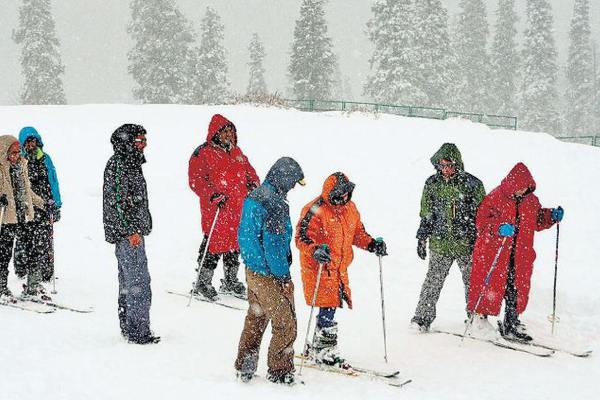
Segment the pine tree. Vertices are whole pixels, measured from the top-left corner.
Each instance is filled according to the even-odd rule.
[[[567,64],[567,74],[568,87],[566,91],[566,111],[565,120],[570,133],[576,135],[590,134],[595,128],[594,115],[595,111],[594,104],[594,71],[592,49],[590,21],[590,7],[589,0],[575,0],[574,12],[571,24],[569,54]]]
[[[265,49],[257,33],[253,34],[251,42],[248,49],[250,54],[250,62],[248,63],[250,70],[248,87],[247,88],[247,96],[254,97],[259,97],[267,95],[267,86],[265,80],[265,69],[263,65],[263,61],[265,57]]]
[[[520,61],[521,61],[516,42],[518,17],[515,11],[515,0],[498,0],[498,8],[496,12],[497,17],[494,37],[491,54],[491,68],[492,80],[491,78],[492,107],[491,112],[498,115],[505,115],[512,116],[516,115],[518,109],[516,99],[519,80]]]
[[[364,88],[364,93],[376,102],[395,104],[422,104],[427,101],[427,96],[419,87],[419,76],[416,66],[417,60],[415,43],[416,39],[413,26],[414,10],[413,0],[377,0],[372,7],[373,18],[367,23],[368,35],[374,46],[374,52],[370,60],[372,73],[368,78]]]
[[[454,52],[457,56],[456,81],[456,96],[453,100],[456,108],[461,111],[474,112],[490,112],[490,90],[491,85],[490,78],[489,57],[487,53],[487,39],[489,32],[486,9],[482,0],[461,0],[455,33],[453,42]]]
[[[55,24],[51,12],[50,0],[24,0],[19,10],[19,27],[13,33],[13,39],[17,45],[22,45],[21,56],[21,63],[24,82],[19,101],[23,104],[66,104],[66,98],[63,87],[62,76],[65,70],[59,51],[60,43],[56,35]]]
[[[222,104],[228,100],[230,96],[230,83],[228,77],[228,69],[226,59],[226,52],[222,42],[224,38],[224,26],[221,22],[221,18],[214,9],[207,7],[205,15],[202,20],[201,25],[201,37],[200,44],[196,52],[196,60],[194,76],[195,77],[193,98],[196,103],[205,104]]]
[[[134,98],[145,103],[167,104],[172,103],[187,103],[190,99],[189,88],[193,53],[190,51],[194,41],[194,33],[188,20],[181,14],[172,0],[132,0],[130,5],[132,18],[128,30],[135,43],[134,47],[128,53],[129,66],[128,70],[137,84],[133,91]]]
[[[555,43],[553,27],[553,19],[551,7],[547,0],[527,0],[527,26],[525,33],[524,48],[522,54],[522,81],[520,93],[520,127],[526,130],[541,131],[556,134],[560,133],[559,99],[557,89],[558,68],[557,63],[557,51]]]
[[[448,13],[439,0],[417,0],[415,4],[415,14],[414,23],[416,35],[416,64],[419,79],[418,86],[426,94],[427,98],[424,105],[438,107],[446,106],[448,97],[454,80],[452,72],[455,61],[451,49],[448,25]]]
[[[294,97],[300,99],[329,99],[332,93],[332,87],[336,58],[334,54],[332,40],[328,35],[324,9],[324,0],[303,0],[301,5],[299,18],[296,22],[288,71],[291,84],[291,91]]]

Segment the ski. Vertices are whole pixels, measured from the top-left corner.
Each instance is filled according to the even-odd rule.
[[[192,298],[195,300],[199,301],[216,305],[230,309],[244,311],[247,309],[243,308],[234,306],[221,302],[220,300],[212,301],[197,295],[193,295]],[[167,290],[167,293],[183,297],[189,298],[189,294],[188,294]]]
[[[56,308],[50,306],[46,307],[42,307],[38,304],[32,304],[28,305],[26,301],[18,300],[14,302],[10,301],[2,300],[0,302],[0,306],[5,306],[17,309],[33,312],[41,314],[47,314],[55,312]]]
[[[304,367],[341,375],[353,377],[370,377],[381,381],[391,386],[398,387],[402,387],[411,382],[411,379],[405,380],[401,380],[399,375],[401,371],[382,371],[348,365],[348,368],[343,368],[316,363],[312,360],[302,355],[295,355],[295,358],[299,360],[304,360]],[[296,361],[295,363],[298,367],[303,363],[300,361]]]
[[[528,346],[530,346],[562,353],[568,354],[575,357],[582,358],[587,358],[592,354],[593,350],[577,351],[571,350],[563,348],[558,346],[554,346],[538,342],[534,340],[533,342],[526,342],[504,339],[512,343],[516,343]]]
[[[538,348],[520,343],[511,342],[506,340],[502,338],[494,339],[488,339],[475,337],[467,335],[465,338],[477,341],[490,343],[498,347],[519,352],[521,352],[540,357],[548,357],[552,356],[556,351],[552,349],[546,349]],[[436,329],[429,332],[436,333],[440,333],[454,336],[458,337],[463,338],[462,334],[454,332]]]
[[[20,301],[28,301],[33,303],[45,305],[57,309],[65,310],[78,313],[90,313],[94,310],[90,308],[85,309],[77,308],[72,307],[56,303],[52,301],[47,301],[35,298],[21,298]]]

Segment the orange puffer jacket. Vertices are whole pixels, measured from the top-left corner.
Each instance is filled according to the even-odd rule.
[[[321,196],[308,203],[303,209],[296,230],[295,242],[300,252],[302,278],[306,303],[311,305],[318,273],[318,263],[313,257],[314,249],[323,244],[328,244],[331,255],[331,262],[323,266],[320,282],[315,305],[319,307],[341,307],[344,299],[352,309],[351,291],[349,285],[348,268],[353,259],[353,245],[367,250],[373,239],[366,231],[360,219],[360,215],[354,203],[350,200],[342,205],[334,205],[331,201],[332,193],[347,193],[350,197],[354,186],[344,174],[336,173],[326,178]]]

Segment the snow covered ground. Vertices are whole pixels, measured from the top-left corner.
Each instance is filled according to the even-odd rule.
[[[56,262],[60,289],[54,300],[67,304],[94,307],[94,314],[78,314],[65,311],[42,315],[0,307],[0,398],[8,400],[55,399],[279,398],[344,399],[374,398],[441,399],[598,399],[600,390],[594,378],[600,375],[600,273],[598,269],[600,226],[599,187],[600,149],[561,142],[545,134],[490,130],[484,126],[457,120],[437,121],[357,114],[318,114],[245,106],[214,107],[93,105],[69,107],[0,107],[1,134],[16,134],[25,124],[37,127],[58,169],[64,203],[62,220],[56,226]],[[186,291],[191,287],[201,235],[197,199],[187,186],[187,161],[193,149],[205,139],[208,120],[219,111],[237,124],[239,143],[262,179],[275,159],[286,154],[297,159],[305,171],[307,186],[294,188],[289,197],[294,225],[302,206],[320,193],[324,178],[341,169],[357,184],[354,197],[368,231],[387,240],[390,255],[384,261],[389,363],[414,381],[402,390],[366,379],[337,376],[307,369],[302,375],[306,385],[282,388],[259,379],[248,386],[235,381],[233,365],[245,313],[201,303],[186,307],[186,299],[166,294],[166,289]],[[527,163],[538,183],[537,194],[544,206],[562,205],[566,210],[561,232],[559,271],[558,313],[561,318],[555,340],[596,350],[596,354],[586,360],[560,354],[544,359],[475,342],[435,334],[419,335],[407,329],[428,264],[415,256],[419,201],[424,180],[433,172],[429,157],[447,140],[459,145],[467,170],[481,178],[489,192],[518,160]],[[121,339],[116,315],[117,271],[113,247],[104,242],[102,223],[102,176],[105,163],[112,151],[108,138],[116,127],[125,122],[142,123],[148,130],[146,173],[154,222],[153,234],[146,240],[153,290],[152,327],[164,340],[155,346],[131,346]],[[358,249],[350,272],[355,308],[339,312],[341,350],[351,362],[376,367],[384,366],[377,258]],[[536,234],[536,260],[529,310],[521,317],[535,338],[551,340],[547,315],[551,312],[555,229]],[[438,317],[433,327],[462,330],[464,301],[458,268],[453,267],[438,306]],[[298,263],[293,265],[299,327],[296,351],[302,347],[309,309],[302,300]],[[15,292],[20,285],[11,270],[9,285]],[[258,372],[266,374],[266,346]]]

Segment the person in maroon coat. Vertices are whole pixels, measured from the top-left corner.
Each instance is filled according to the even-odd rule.
[[[216,114],[211,118],[205,143],[196,148],[190,159],[188,172],[189,186],[199,197],[204,238],[200,247],[198,260],[199,264],[204,250],[208,244],[208,248],[203,264],[199,266],[199,277],[193,292],[213,301],[219,298],[212,284],[213,273],[222,255],[225,275],[220,288],[221,293],[231,294],[245,299],[246,289],[237,277],[239,266],[239,245],[237,240],[243,202],[248,193],[260,184],[258,176],[247,158],[237,144],[237,133],[234,124],[222,115]],[[220,209],[209,244],[208,236],[218,208]]]
[[[527,167],[522,163],[517,163],[503,180],[500,185],[485,197],[479,207],[476,218],[477,236],[474,249],[468,303],[468,310],[479,314],[480,318],[499,314],[503,298],[505,302],[505,310],[504,323],[500,324],[501,332],[506,338],[527,341],[533,340],[525,331],[518,318],[519,314],[524,312],[528,303],[531,277],[536,253],[533,247],[534,233],[546,229],[561,221],[564,213],[562,207],[550,209],[541,207],[538,197],[534,194],[536,183]],[[485,279],[499,251],[496,267],[486,286]]]

